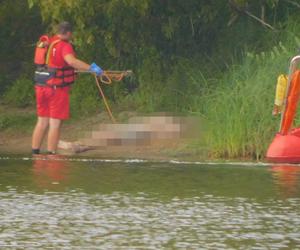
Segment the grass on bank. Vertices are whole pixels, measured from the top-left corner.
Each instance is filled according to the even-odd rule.
[[[294,47],[300,46],[300,39],[294,35],[290,35],[287,39],[284,44],[280,43],[269,51],[258,54],[247,53],[242,64],[230,66],[230,68],[219,81],[218,87],[212,92],[212,96],[208,98],[204,98],[205,114],[210,125],[206,136],[208,148],[213,156],[234,158],[239,157],[250,157],[256,159],[262,159],[279,126],[280,117],[273,118],[271,114],[273,107],[277,76],[283,73],[287,73],[290,60],[297,52]]]
[[[194,115],[199,116],[207,123],[204,135],[199,143],[195,142],[190,147],[192,151],[205,150],[210,158],[244,158],[261,159],[264,155],[267,147],[275,133],[279,122],[271,117],[275,86],[277,75],[286,71],[288,60],[291,54],[281,45],[270,52],[257,55],[248,54],[240,65],[233,65],[224,73],[214,79],[206,77],[202,72],[183,63],[176,73],[170,76],[165,84],[151,86],[146,83],[147,88],[142,85],[137,91],[123,99],[118,99],[117,103],[112,103],[113,96],[109,93],[109,88],[105,88],[114,111],[121,111],[129,108],[136,109],[142,112],[165,111],[172,111],[186,115]],[[71,96],[71,109],[73,121],[82,120],[104,110],[103,104],[92,79],[82,77],[73,88]],[[17,80],[4,97],[5,104],[20,107],[32,106],[34,102],[32,81]],[[2,110],[0,118],[0,130],[26,129],[33,128],[36,119],[34,113],[8,113]]]
[[[279,119],[271,116],[277,76],[282,73],[286,73],[290,59],[296,52],[295,48],[300,46],[300,41],[295,30],[285,37],[282,42],[268,51],[260,53],[245,53],[242,61],[237,62],[233,60],[226,70],[218,70],[214,67],[215,72],[208,72],[209,65],[192,59],[182,59],[175,64],[168,75],[162,76],[158,73],[160,68],[158,64],[150,63],[145,65],[145,70],[137,73],[139,81],[139,88],[129,93],[125,82],[111,86],[103,87],[115,113],[127,110],[132,110],[144,113],[165,111],[186,115],[195,115],[201,117],[206,123],[205,135],[188,147],[195,151],[205,151],[212,158],[241,158],[262,159],[279,125]],[[84,121],[85,117],[90,117],[104,110],[103,102],[99,96],[93,78],[84,75],[77,82],[73,88],[71,96],[71,108],[73,119],[78,119]],[[16,81],[3,97],[3,102],[10,106],[23,107],[32,106],[34,101],[32,81],[23,78]],[[23,114],[8,114],[2,109],[0,119],[0,130],[11,128],[20,128],[26,126],[33,126],[35,119],[35,115]],[[211,62],[211,66],[217,63]]]
[[[34,112],[27,112],[29,113],[23,112],[25,113],[18,112],[16,113],[12,112],[11,113],[12,109],[6,109],[5,111],[1,111],[0,120],[0,133],[1,131],[12,132],[17,132],[17,134],[30,132],[32,129],[36,121],[36,117]]]
[[[192,61],[180,63],[180,68],[176,68],[166,81],[159,87],[155,85],[147,89],[139,89],[133,96],[131,100],[138,103],[140,110],[143,105],[147,108],[155,106],[159,110],[179,112],[185,115],[197,115],[205,121],[205,130],[204,137],[200,138],[198,143],[194,143],[191,147],[207,151],[208,157],[214,158],[243,158],[259,160],[264,158],[265,153],[279,126],[279,117],[272,117],[272,113],[277,76],[287,72],[290,59],[296,54],[295,48],[300,46],[300,38],[296,37],[294,32],[290,34],[286,39],[268,51],[259,53],[245,53],[242,62],[231,64],[225,72],[216,72],[216,76],[208,75],[201,70],[201,64],[196,64]]]

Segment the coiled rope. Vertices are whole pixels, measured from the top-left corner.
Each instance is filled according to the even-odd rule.
[[[94,74],[94,76],[97,87],[105,105],[107,112],[110,118],[113,123],[116,123],[116,120],[112,113],[112,112],[106,97],[100,83],[106,84],[108,85],[112,84],[113,81],[117,81],[118,82],[123,80],[123,78],[133,73],[131,72],[133,71],[129,70],[127,71],[104,71],[98,78],[96,74]]]

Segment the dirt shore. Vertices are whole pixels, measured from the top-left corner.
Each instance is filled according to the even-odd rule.
[[[204,158],[191,146],[191,141],[183,140],[178,140],[166,143],[156,143],[155,145],[147,146],[112,146],[100,147],[77,154],[69,150],[59,150],[58,153],[65,155],[88,157],[107,158],[133,158],[158,160],[181,159],[188,159],[199,160]],[[28,129],[24,130],[13,129],[1,131],[0,134],[0,153],[5,154],[31,155],[31,133],[34,125],[32,124]],[[84,120],[77,119],[66,122],[63,126],[61,136],[62,140],[69,141],[75,141],[82,137],[86,132],[99,125],[104,123],[108,123],[109,121],[106,114],[102,113]],[[127,112],[129,113],[121,113],[118,118],[121,122],[136,114]],[[45,142],[40,150],[45,151],[46,149]]]

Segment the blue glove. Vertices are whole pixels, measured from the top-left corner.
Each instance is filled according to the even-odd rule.
[[[100,76],[103,72],[103,71],[96,63],[92,63],[90,66],[89,70],[94,73],[98,76]]]

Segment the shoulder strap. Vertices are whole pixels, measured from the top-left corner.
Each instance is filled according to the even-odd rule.
[[[46,57],[46,65],[48,65],[50,60],[50,54],[54,46],[55,45],[61,41],[61,39],[56,39],[58,40],[53,40],[55,41],[51,42],[48,48],[47,54]]]

